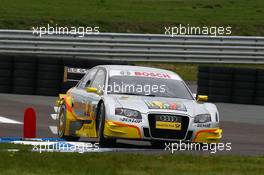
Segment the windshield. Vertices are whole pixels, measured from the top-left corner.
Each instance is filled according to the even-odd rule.
[[[110,94],[117,94],[138,95],[151,96],[172,98],[193,99],[192,95],[190,93],[183,82],[179,80],[172,79],[158,78],[143,77],[129,76],[113,76],[109,78],[109,80],[107,88],[107,92]]]

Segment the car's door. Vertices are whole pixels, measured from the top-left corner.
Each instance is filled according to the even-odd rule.
[[[90,116],[87,115],[87,109],[86,99],[87,94],[86,87],[88,87],[91,83],[93,80],[98,69],[97,68],[93,68],[82,78],[74,89],[71,94],[72,98],[73,107],[73,111],[77,116],[78,117],[85,119],[86,119]]]
[[[96,109],[96,107],[101,98],[101,96],[103,93],[105,88],[106,74],[106,70],[103,69],[103,68],[99,68],[93,80],[89,86],[87,87],[96,88],[97,90],[97,92],[91,92],[91,93],[86,91],[85,97],[87,106],[86,107],[86,112],[89,116],[96,117],[94,116]]]

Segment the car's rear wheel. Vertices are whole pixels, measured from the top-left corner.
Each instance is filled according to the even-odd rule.
[[[58,127],[57,125],[58,131],[58,137],[64,139],[68,141],[78,141],[79,139],[79,137],[70,136],[66,136],[65,134],[66,122],[66,110],[65,105],[61,105],[58,115]]]
[[[98,123],[98,131],[99,145],[102,147],[113,147],[116,143],[116,139],[112,138],[106,138],[104,135],[105,119],[105,108],[103,102],[100,106],[100,111],[99,109],[98,117],[99,117],[97,121],[98,121],[99,125]]]

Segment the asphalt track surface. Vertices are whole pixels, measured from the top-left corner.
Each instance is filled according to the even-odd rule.
[[[218,110],[220,111],[220,124],[223,131],[223,137],[221,142],[226,143],[230,142],[232,145],[232,150],[230,151],[217,152],[217,154],[229,154],[252,155],[264,155],[264,106],[247,105],[231,104],[217,103]],[[21,137],[23,133],[23,115],[25,108],[32,107],[36,110],[37,116],[37,137],[56,137],[56,121],[49,115],[55,112],[53,108],[56,98],[56,97],[37,96],[10,94],[0,94],[0,137]],[[141,152],[153,154],[166,152],[167,151],[154,149],[151,147],[149,142],[121,140],[118,140],[117,148],[113,149],[113,151],[126,152]],[[195,85],[189,85],[193,92],[197,91]]]

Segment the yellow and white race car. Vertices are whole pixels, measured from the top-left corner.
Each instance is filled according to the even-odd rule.
[[[206,103],[207,96],[193,95],[183,80],[175,73],[167,70],[145,67],[117,65],[101,65],[90,69],[78,83],[76,86],[68,90],[66,94],[60,94],[57,104],[59,110],[57,114],[58,124],[58,136],[67,140],[77,140],[81,137],[98,138],[100,146],[110,146],[114,144],[118,138],[126,139],[145,140],[149,140],[154,145],[158,145],[166,141],[172,142],[180,141],[205,143],[217,143],[221,137],[222,130],[219,127],[219,114],[215,105],[211,103]]]

